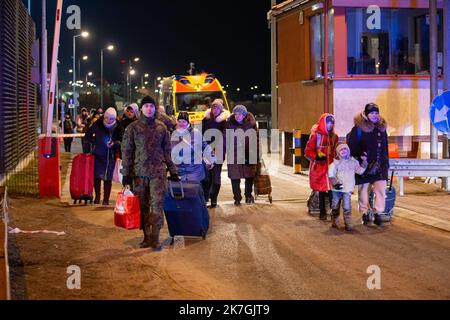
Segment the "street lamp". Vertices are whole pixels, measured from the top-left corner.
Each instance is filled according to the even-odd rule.
[[[103,107],[103,62],[104,60],[103,55],[103,51],[106,50],[110,51],[114,50],[114,46],[113,45],[109,45],[108,47],[101,49],[101,90],[100,88],[101,102],[100,107],[104,108]]]
[[[132,61],[137,62],[141,61],[140,60],[139,56],[129,60],[128,63],[127,80],[127,98],[128,102],[131,102],[132,96],[132,89],[131,76],[135,75],[136,72],[135,71],[132,66]]]
[[[92,77],[93,75],[93,73],[92,72],[88,72],[86,75],[85,80],[86,83],[88,83],[88,77]]]
[[[73,89],[74,105],[75,103],[74,110],[74,121],[76,118],[77,111],[76,107],[77,103],[76,90],[76,38],[81,37],[85,38],[89,37],[89,33],[86,31],[85,31],[80,34],[73,36],[73,66],[72,70],[73,78],[72,85],[73,83]]]

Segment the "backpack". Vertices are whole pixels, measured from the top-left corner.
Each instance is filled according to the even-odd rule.
[[[357,142],[359,143],[361,141],[362,137],[362,129],[359,127],[357,127]],[[350,138],[351,130],[346,136],[346,143],[348,143],[349,139],[350,141]]]

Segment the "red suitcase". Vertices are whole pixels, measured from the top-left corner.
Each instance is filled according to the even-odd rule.
[[[94,156],[90,154],[80,154],[75,157],[72,162],[72,167],[70,179],[70,189],[71,197],[74,201],[74,205],[75,204],[84,200],[86,205],[89,200],[92,204],[93,196],[94,174]]]

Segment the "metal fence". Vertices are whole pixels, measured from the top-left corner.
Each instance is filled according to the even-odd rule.
[[[31,81],[31,70],[34,64],[34,60],[32,56],[32,47],[35,40],[35,25],[21,0],[0,0],[0,142],[0,185],[6,185],[11,194],[38,195],[37,144],[37,87]]]

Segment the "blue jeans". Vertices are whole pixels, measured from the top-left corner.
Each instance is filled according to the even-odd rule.
[[[332,215],[337,218],[340,214],[340,207],[342,201],[343,212],[344,210],[344,216],[350,216],[352,211],[351,206],[351,193],[333,191],[332,194],[333,198],[332,199]]]

